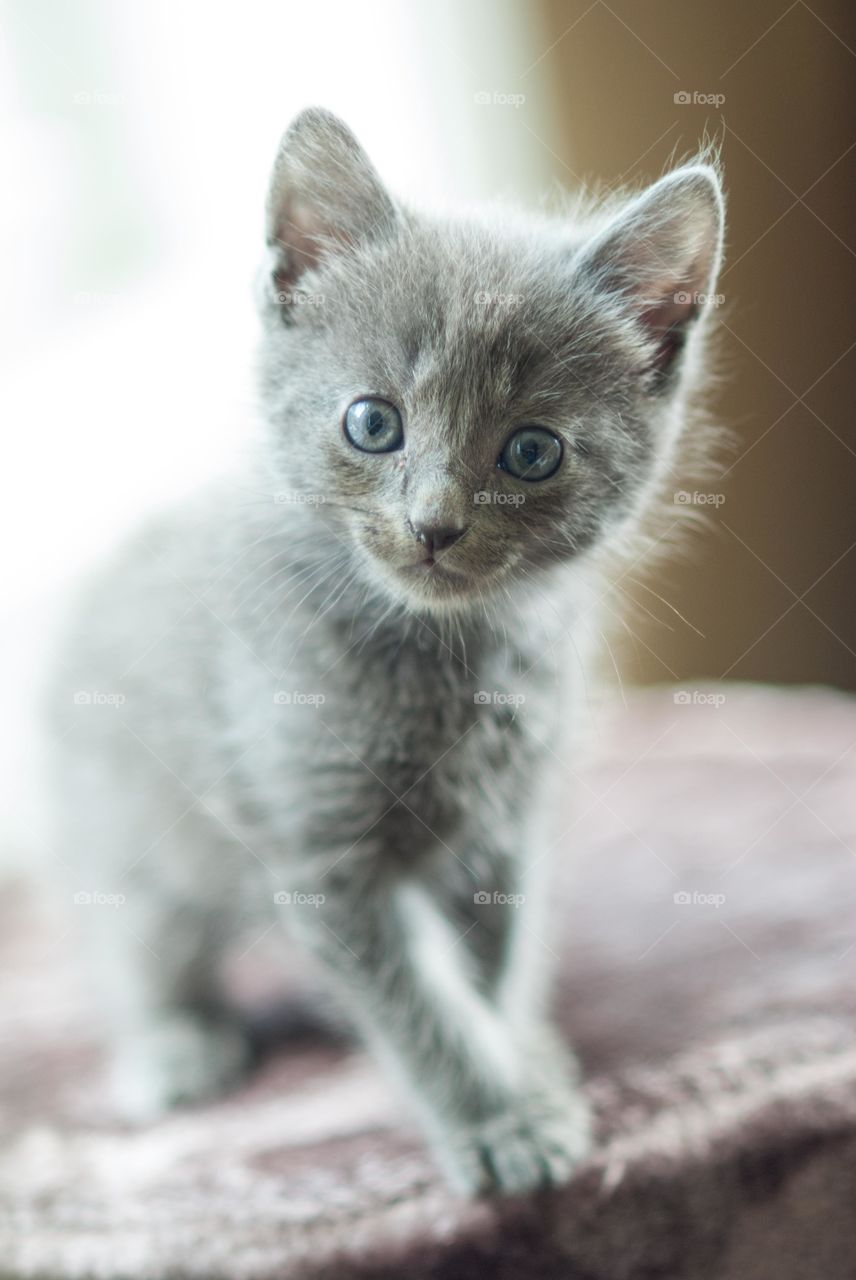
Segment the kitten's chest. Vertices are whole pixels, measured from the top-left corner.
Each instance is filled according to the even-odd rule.
[[[503,826],[520,819],[521,799],[532,795],[545,757],[544,742],[555,745],[559,708],[553,666],[507,646],[491,649],[468,647],[466,655],[436,642],[430,649],[392,639],[353,653],[341,648],[335,662],[319,648],[317,670],[293,671],[279,703],[269,703],[266,726],[253,724],[253,743],[244,743],[239,768],[229,779],[237,783],[254,840],[269,835],[282,847],[350,848],[362,842],[418,857],[439,843],[454,849],[465,834]]]
[[[454,844],[455,835],[465,827],[504,820],[518,806],[515,797],[527,794],[542,754],[541,742],[549,741],[556,716],[556,704],[539,673],[525,675],[516,655],[505,653],[482,655],[465,662],[445,653],[400,650],[375,669],[371,668],[339,699],[324,708],[323,773],[340,792],[367,827],[377,821],[380,833],[388,831],[415,850],[436,839]]]
[[[466,739],[474,752],[491,757],[500,741],[516,742],[521,721],[541,719],[548,710],[549,700],[545,686],[548,672],[533,672],[526,655],[507,647],[472,652],[439,645],[432,650],[403,645],[377,653],[348,673],[334,711],[342,713],[343,722],[378,763],[385,760],[394,766],[417,771],[431,765]]]

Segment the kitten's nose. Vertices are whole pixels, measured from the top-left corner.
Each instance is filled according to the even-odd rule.
[[[430,557],[446,550],[459,540],[465,531],[464,527],[453,527],[430,523],[411,523],[410,527],[415,537],[426,549]]]

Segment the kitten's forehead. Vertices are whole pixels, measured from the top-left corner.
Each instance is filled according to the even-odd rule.
[[[379,379],[378,391],[387,386],[405,398],[409,409],[419,416],[433,417],[438,428],[453,436],[470,431],[474,424],[527,413],[545,415],[563,394],[566,398],[582,385],[579,374],[570,367],[569,359],[578,357],[579,339],[565,280],[567,268],[559,253],[549,255],[524,241],[508,241],[471,226],[439,227],[410,227],[406,235],[354,256],[340,276],[341,296],[333,323],[351,361]]]

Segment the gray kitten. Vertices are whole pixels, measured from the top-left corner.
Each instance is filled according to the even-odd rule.
[[[564,1181],[589,1150],[589,1122],[571,1058],[549,1025],[543,883],[556,793],[567,789],[567,743],[582,723],[610,565],[640,550],[643,526],[670,466],[702,366],[703,323],[721,256],[723,209],[716,171],[704,161],[677,169],[643,193],[573,217],[426,217],[394,201],[347,127],[324,110],[305,110],[285,133],[268,197],[267,262],[260,281],[262,402],[267,429],[257,468],[143,530],[89,589],[65,653],[58,777],[61,837],[84,900],[123,899],[85,916],[116,1043],[117,1083],[139,1115],[215,1094],[247,1063],[247,1038],[223,997],[219,964],[227,944],[252,916],[287,927],[325,971],[371,1045],[405,1085],[452,1184],[466,1192],[517,1191]]]

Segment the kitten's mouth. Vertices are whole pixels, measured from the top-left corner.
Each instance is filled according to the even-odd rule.
[[[452,568],[443,562],[444,556],[428,556],[391,567],[400,591],[414,603],[419,601],[426,605],[458,602],[462,603],[473,594],[471,575],[459,569]]]
[[[428,556],[420,560],[401,567],[400,572],[430,581],[443,581],[463,583],[466,581],[465,575],[441,563],[442,558],[439,559],[433,556]]]
[[[504,566],[491,569],[468,567],[453,567],[445,562],[445,556],[441,555],[396,563],[380,561],[376,569],[387,590],[401,602],[416,610],[446,614],[451,611],[472,609],[490,593],[499,578],[503,576]]]
[[[483,595],[491,580],[497,576],[495,568],[489,572],[466,565],[453,564],[445,551],[431,555],[427,548],[414,552],[412,558],[394,559],[379,555],[368,547],[370,561],[374,562],[375,570],[389,591],[418,608],[436,608],[444,613],[450,608],[463,608],[472,604]]]

